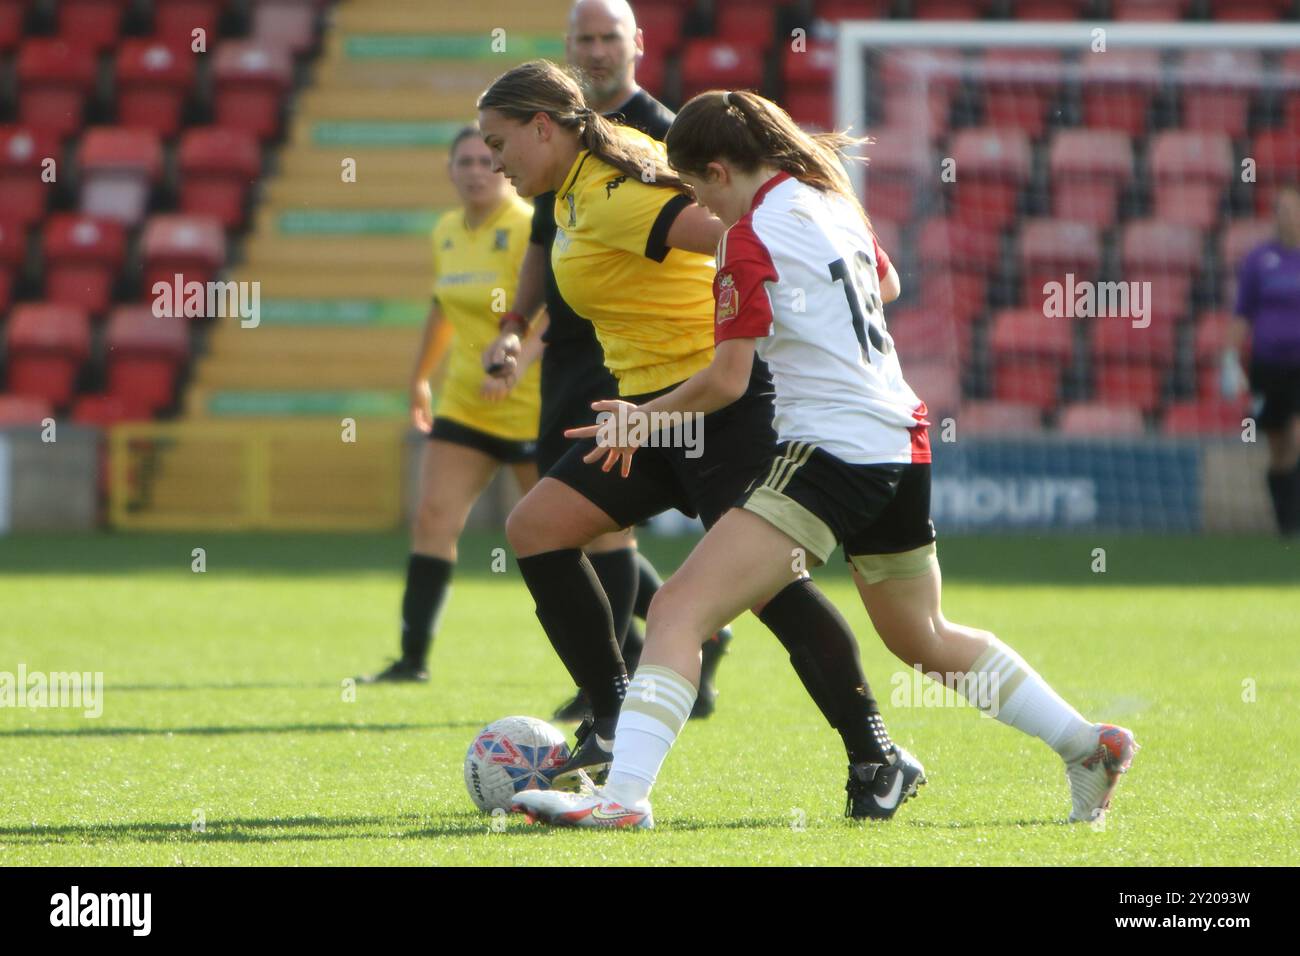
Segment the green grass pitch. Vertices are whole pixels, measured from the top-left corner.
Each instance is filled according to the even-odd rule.
[[[1041,744],[965,707],[908,706],[893,697],[904,667],[880,646],[841,566],[815,575],[852,622],[892,733],[926,763],[931,783],[887,825],[843,819],[844,762],[839,741],[806,698],[775,639],[747,614],[721,671],[719,710],[711,720],[690,723],[666,764],[654,797],[658,828],[651,832],[555,832],[512,817],[498,833],[470,804],[461,778],[464,750],[481,725],[510,713],[544,716],[572,689],[536,622],[512,558],[505,574],[490,570],[499,534],[469,538],[433,656],[430,686],[362,688],[346,702],[341,679],[378,666],[395,651],[405,539],[399,535],[18,536],[0,539],[0,672],[103,671],[103,716],[92,719],[75,710],[0,708],[0,863],[66,865],[374,864],[467,865],[683,864],[984,865],[1295,864],[1300,735],[1300,551],[1269,539],[1106,536],[948,538],[940,541],[948,617],[991,629],[1014,646],[1087,716],[1131,726],[1142,747],[1104,828],[1064,825],[1069,795],[1059,759]],[[644,547],[665,573],[676,567],[690,541],[646,538]],[[190,570],[194,547],[206,548],[206,573]],[[1106,572],[1092,571],[1094,548],[1105,548]]]

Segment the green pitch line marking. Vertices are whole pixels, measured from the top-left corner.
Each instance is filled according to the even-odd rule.
[[[211,394],[206,403],[209,414],[234,417],[279,416],[341,416],[404,417],[408,408],[406,396],[400,392],[334,390],[336,391],[293,391],[277,392],[255,391],[219,391]]]
[[[427,235],[438,218],[438,213],[425,210],[290,210],[280,213],[278,221],[279,232],[288,235],[354,235],[377,234],[401,235],[412,234]]]
[[[262,302],[261,319],[262,325],[281,326],[420,326],[426,319],[428,306],[425,302],[406,300],[335,300],[275,299]]]
[[[325,146],[401,147],[422,146],[446,147],[450,145],[455,136],[464,125],[462,121],[419,121],[322,120],[311,124],[311,140],[314,145]]]
[[[361,34],[347,36],[344,41],[344,55],[350,59],[364,60],[368,59],[465,60],[486,60],[504,55],[521,61],[536,58],[561,58],[565,54],[562,38],[547,36],[519,35],[508,31],[504,37],[504,49],[493,50],[493,37],[489,34],[455,35],[427,35]]]

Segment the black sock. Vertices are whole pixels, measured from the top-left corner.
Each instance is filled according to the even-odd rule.
[[[406,584],[402,604],[402,629],[401,638],[402,658],[404,662],[420,669],[425,667],[437,620],[443,607],[454,565],[446,559],[412,553],[408,557]]]
[[[618,550],[587,555],[589,560],[607,597],[611,610],[615,636],[621,650],[624,646],[628,628],[632,618],[637,595],[638,573],[635,549],[624,548]]]
[[[833,728],[841,735],[850,763],[871,762],[888,763],[888,751],[891,745],[875,700],[862,669],[856,640],[844,618],[808,578],[791,583],[763,608],[760,619],[778,638],[789,652],[792,665],[812,698]]]
[[[663,582],[655,567],[645,555],[637,550],[638,587],[634,612],[635,617],[645,620],[647,616],[649,606],[654,594],[662,587]]]
[[[634,674],[639,663],[644,646],[644,635],[635,618],[629,624],[622,650],[622,654],[628,675]]]
[[[1267,477],[1268,485],[1279,533],[1286,534],[1293,530],[1294,516],[1293,512],[1294,486],[1296,480],[1292,471],[1284,472],[1269,471]]]
[[[547,552],[518,559],[522,576],[535,601],[537,617],[575,683],[586,692],[591,702],[597,732],[601,737],[612,738],[627,681],[626,671],[614,636],[612,616],[608,599],[590,562],[579,548]]]

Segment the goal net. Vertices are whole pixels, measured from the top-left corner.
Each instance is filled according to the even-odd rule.
[[[899,268],[905,290],[887,316],[908,380],[930,409],[936,459],[935,516],[948,530],[1001,528],[1262,531],[1273,527],[1264,481],[1266,453],[1243,372],[1250,345],[1233,352],[1236,267],[1245,254],[1272,235],[1273,199],[1280,184],[1300,181],[1300,25],[1070,23],[858,23],[840,24],[836,84],[837,126],[873,137],[856,176],[881,241]]]

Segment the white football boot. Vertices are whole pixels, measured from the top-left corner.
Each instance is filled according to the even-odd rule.
[[[1135,753],[1139,748],[1131,731],[1114,725],[1098,724],[1093,727],[1097,734],[1096,746],[1082,757],[1066,764],[1066,774],[1071,789],[1072,805],[1069,822],[1099,822],[1109,809],[1111,796],[1119,781],[1120,776],[1128,771]]]
[[[650,829],[654,826],[650,803],[644,799],[627,808],[611,800],[598,788],[584,793],[570,793],[551,790],[526,790],[514,795],[512,802],[512,810],[526,815],[529,822],[540,822],[556,826],[592,828],[637,828]]]

